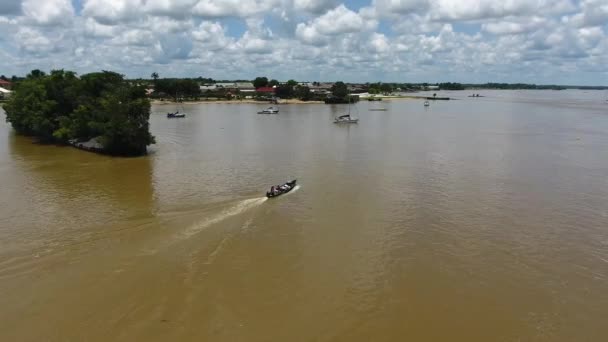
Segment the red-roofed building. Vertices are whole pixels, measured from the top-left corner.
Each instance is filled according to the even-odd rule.
[[[0,79],[0,87],[7,89],[10,89],[12,85],[12,83],[8,81],[6,81],[2,79]]]
[[[260,87],[256,89],[256,93],[270,95],[274,94],[276,89],[272,87]]]

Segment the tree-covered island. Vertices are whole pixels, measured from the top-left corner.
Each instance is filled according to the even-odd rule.
[[[146,98],[145,87],[127,82],[120,74],[107,71],[86,74],[79,77],[73,71],[55,70],[47,74],[39,70],[34,70],[14,87],[14,92],[4,107],[6,119],[19,134],[36,137],[40,142],[49,143],[69,144],[77,146],[90,146],[92,150],[112,155],[131,156],[144,155],[147,150],[147,146],[154,143],[154,138],[149,131],[150,101]]]

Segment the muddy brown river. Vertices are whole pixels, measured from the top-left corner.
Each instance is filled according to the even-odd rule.
[[[605,91],[474,91],[487,97],[468,98],[469,92],[442,92],[437,96],[452,96],[457,100],[432,102],[428,108],[419,99],[358,103],[351,111],[360,118],[359,125],[333,125],[332,118],[348,110],[342,105],[282,105],[278,115],[257,115],[267,104],[153,105],[150,127],[157,140],[146,157],[121,159],[87,153],[70,148],[35,144],[30,139],[16,136],[8,124],[0,122],[0,341],[607,341],[608,333],[608,95]],[[297,177],[298,189],[269,201],[263,196],[268,187]],[[164,113],[178,109],[188,115],[185,119],[167,119]]]

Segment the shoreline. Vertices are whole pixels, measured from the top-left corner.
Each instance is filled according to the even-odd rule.
[[[236,100],[208,100],[188,101],[178,102],[170,100],[165,100],[163,101],[155,99],[151,99],[150,102],[153,105],[172,105],[177,104],[188,105],[211,104],[250,104],[271,105],[275,105],[267,101],[257,101],[252,99]],[[277,105],[312,105],[325,104],[325,101],[304,101],[296,99],[289,99],[285,100],[280,100]],[[382,101],[405,100],[420,99],[424,99],[424,97],[408,96],[395,96],[391,97],[382,97]],[[358,101],[361,102],[367,102],[367,98],[363,98]]]
[[[251,104],[270,105],[274,105],[268,101],[258,101],[250,99],[246,99],[242,100],[208,100],[188,101],[180,102],[170,101],[150,100],[151,104],[156,105],[161,105],[180,104],[184,105],[193,104],[197,105],[200,104]],[[324,104],[324,101],[305,101],[294,99],[289,99],[287,100],[282,100],[278,102],[279,105],[288,104]]]

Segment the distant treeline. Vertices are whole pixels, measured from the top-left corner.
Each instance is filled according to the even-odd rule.
[[[85,141],[95,138],[101,143],[103,151],[115,155],[140,155],[146,153],[146,147],[155,141],[149,130],[150,103],[146,96],[144,87],[134,85],[124,80],[122,75],[107,71],[86,74],[79,77],[73,71],[53,70],[49,75],[39,70],[33,70],[27,77],[13,86],[14,92],[4,107],[6,118],[17,132],[24,135],[37,137],[39,141],[51,143],[67,143],[71,141]]]

